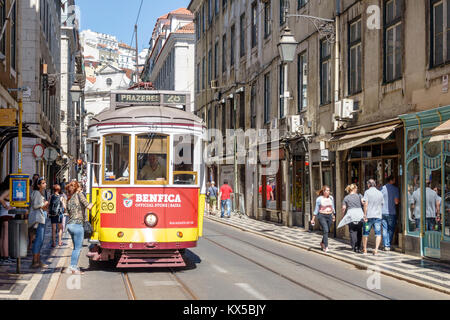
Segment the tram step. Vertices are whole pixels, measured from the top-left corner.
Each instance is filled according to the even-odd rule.
[[[131,268],[154,267],[182,267],[186,266],[186,265],[181,254],[178,250],[144,251],[134,250],[136,251],[124,251],[116,267],[119,268]]]

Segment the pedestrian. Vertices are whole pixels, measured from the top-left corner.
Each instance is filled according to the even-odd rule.
[[[31,251],[32,249],[32,245],[35,239],[36,234],[35,233],[35,229],[31,229],[29,225],[28,239],[29,237],[28,246],[28,251]],[[34,190],[34,186],[36,182],[40,177],[40,175],[36,173],[35,173],[30,181],[30,202],[32,198],[32,194]],[[32,209],[30,205],[29,214],[30,214]]]
[[[426,224],[425,226],[427,231],[433,231],[437,222],[439,222],[440,206],[440,202],[439,197],[435,191],[431,189],[431,181],[427,181],[425,192],[425,220]],[[421,209],[421,188],[418,188],[413,194],[414,208],[416,223],[420,229]]]
[[[213,181],[212,180],[211,185],[208,190],[210,204],[209,205],[210,212],[209,213],[211,214],[217,210],[217,202],[218,190],[216,186],[215,185],[215,181]]]
[[[49,215],[51,220],[52,228],[52,247],[56,247],[56,233],[58,236],[58,246],[63,246],[62,239],[62,227],[64,212],[64,204],[62,200],[63,198],[60,192],[62,188],[57,183],[53,187],[53,194],[51,197],[49,208]]]
[[[223,218],[225,213],[225,206],[227,206],[227,218],[231,218],[231,196],[233,192],[232,188],[228,185],[228,181],[224,179],[224,184],[221,186],[219,194],[221,199],[221,218]]]
[[[205,201],[206,213],[209,214],[210,214],[210,206],[209,193],[209,189],[211,185],[210,181],[209,183],[208,181],[206,184],[206,194]]]
[[[313,217],[311,221],[311,225],[314,226],[316,216],[318,216],[319,222],[321,226],[323,231],[323,236],[321,244],[320,242],[321,247],[324,252],[329,252],[328,239],[328,235],[330,231],[331,225],[336,219],[335,215],[334,198],[330,195],[331,191],[329,186],[324,185],[321,190],[317,192],[318,197],[316,200],[316,204],[314,213]]]
[[[15,214],[9,214],[9,211],[15,209],[10,206],[9,193],[9,184],[10,176],[8,175],[3,182],[0,187],[0,219],[1,225],[0,248],[0,254],[1,256],[0,261],[0,265],[5,265],[14,263],[15,261],[9,257],[9,246],[8,237],[9,221],[14,218]]]
[[[342,212],[355,217],[362,218],[358,221],[353,221],[349,223],[349,230],[351,242],[352,250],[355,252],[362,252],[361,248],[362,236],[362,232],[364,220],[363,221],[364,214],[363,209],[364,203],[363,196],[358,193],[358,188],[356,184],[352,184],[347,186],[345,190],[348,194],[344,199],[342,205]]]
[[[363,254],[366,255],[367,253],[367,247],[368,237],[373,226],[375,231],[376,241],[375,249],[373,252],[374,256],[378,254],[378,250],[381,243],[381,231],[382,211],[384,200],[382,192],[377,189],[377,185],[375,179],[370,179],[367,184],[368,189],[364,195],[364,222],[363,243]]]
[[[384,201],[382,209],[382,233],[384,249],[386,251],[390,251],[397,222],[397,211],[396,206],[398,206],[400,202],[400,195],[398,187],[395,186],[395,177],[392,175],[387,178],[388,183],[384,186],[381,191],[383,195]]]
[[[48,208],[49,202],[45,200],[44,194],[46,187],[46,180],[42,177],[35,181],[35,182],[31,199],[31,211],[29,215],[28,221],[30,229],[34,230],[35,234],[35,239],[33,243],[32,250],[33,258],[31,268],[37,268],[41,267],[44,268],[49,267],[42,263],[40,259],[40,253],[44,240],[45,227],[46,219],[46,212],[45,212]]]
[[[66,186],[68,199],[67,208],[69,219],[67,223],[67,230],[71,236],[73,244],[73,248],[70,265],[67,272],[74,274],[83,274],[83,273],[78,266],[79,257],[81,252],[84,236],[84,230],[83,225],[85,221],[89,221],[89,217],[85,210],[92,210],[93,204],[89,203],[83,193],[79,183],[76,181],[72,181]]]
[[[66,178],[63,178],[63,179],[60,185],[61,191],[63,194],[66,186]]]

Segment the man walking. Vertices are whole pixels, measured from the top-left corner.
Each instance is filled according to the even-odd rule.
[[[382,192],[377,189],[377,185],[375,180],[370,179],[367,185],[368,189],[364,195],[364,218],[363,243],[363,254],[366,255],[367,253],[367,247],[368,237],[373,226],[375,231],[376,241],[375,249],[373,253],[375,255],[379,254],[378,253],[378,249],[380,245],[381,241],[381,229],[382,213],[382,209],[384,202],[383,196]]]
[[[228,185],[228,181],[224,179],[224,184],[221,186],[219,194],[221,199],[221,218],[225,217],[224,216],[225,210],[225,204],[227,207],[227,217],[230,218],[231,212],[231,195],[233,192],[232,188]]]
[[[384,202],[382,210],[382,231],[384,250],[389,252],[391,249],[391,242],[392,242],[397,221],[396,208],[400,201],[399,189],[395,185],[395,178],[392,174],[388,179],[388,182],[382,189],[383,198]]]
[[[211,213],[217,210],[217,200],[218,190],[216,186],[214,180],[213,182],[212,180],[211,185],[208,189],[207,194],[209,198],[209,210],[210,210],[209,214],[213,214]]]

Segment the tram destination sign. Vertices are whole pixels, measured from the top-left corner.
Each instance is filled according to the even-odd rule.
[[[118,104],[154,104],[175,105],[185,105],[187,99],[185,94],[181,94],[151,93],[117,93],[116,95],[115,102]]]

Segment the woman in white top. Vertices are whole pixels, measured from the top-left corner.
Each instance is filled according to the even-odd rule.
[[[0,249],[0,253],[1,257],[0,260],[0,264],[10,264],[16,262],[9,258],[8,227],[9,223],[8,221],[14,218],[15,214],[9,214],[9,210],[15,209],[10,206],[9,197],[9,184],[10,176],[7,176],[3,182],[0,187],[0,218],[1,226]]]

